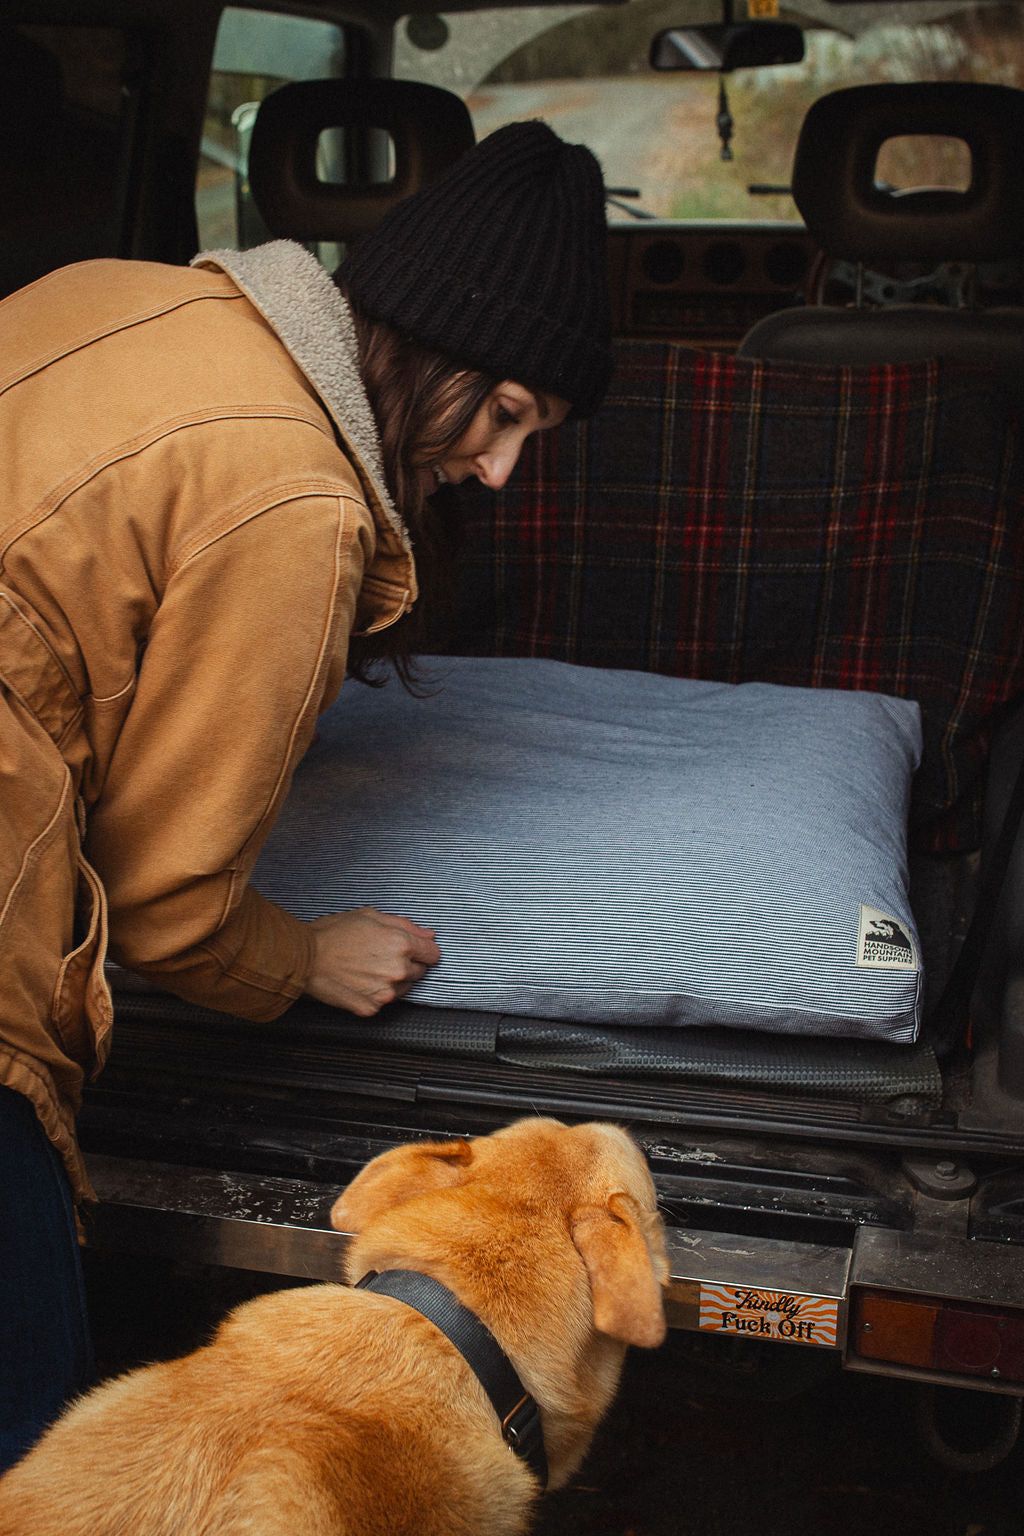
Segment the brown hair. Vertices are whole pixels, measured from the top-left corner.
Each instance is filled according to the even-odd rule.
[[[445,456],[460,440],[500,378],[468,368],[381,322],[368,319],[353,306],[361,378],[378,428],[386,484],[413,543],[420,596],[412,612],[378,634],[351,637],[349,655],[349,676],[377,686],[386,679],[381,666],[390,663],[409,691],[421,691],[414,657],[429,641],[450,598],[452,567],[459,541],[458,497],[453,488],[444,486],[428,499],[420,484],[418,470]]]

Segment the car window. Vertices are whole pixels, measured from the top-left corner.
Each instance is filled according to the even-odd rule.
[[[406,16],[397,28],[394,74],[455,89],[467,102],[479,137],[516,118],[541,116],[567,138],[589,144],[602,163],[610,192],[610,218],[620,220],[646,216],[683,220],[795,220],[798,216],[788,190],[794,145],[806,110],[817,97],[849,84],[922,79],[979,79],[1024,86],[1024,11],[1006,6],[952,4],[930,8],[927,22],[916,4],[887,6],[884,20],[862,20],[866,7],[837,6],[844,31],[788,9],[784,14],[808,28],[802,64],[718,73],[659,73],[649,69],[649,46],[656,31],[678,23],[683,6],[663,0],[630,0],[621,5],[510,8],[503,11]],[[966,149],[959,141],[919,137],[887,143],[876,175],[894,186],[963,184]]]
[[[347,37],[343,27],[319,20],[228,6],[223,13],[218,32],[209,89],[196,194],[200,241],[202,248],[250,248],[269,237],[249,192],[247,176],[249,138],[260,101],[273,90],[290,81],[334,77],[345,73]],[[316,251],[328,267],[339,259],[334,247],[323,246]]]

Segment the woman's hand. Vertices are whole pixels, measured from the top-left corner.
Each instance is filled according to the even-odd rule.
[[[382,1006],[405,994],[441,956],[433,931],[421,927],[405,918],[364,907],[351,911],[326,915],[311,922],[315,948],[314,965],[305,990],[317,1000],[366,1018],[376,1014]]]

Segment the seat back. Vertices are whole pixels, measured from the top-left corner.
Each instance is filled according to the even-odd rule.
[[[459,96],[436,87],[404,80],[338,80],[297,82],[285,85],[264,99],[256,117],[249,150],[249,180],[254,199],[270,234],[303,242],[318,241],[348,244],[373,228],[393,204],[429,183],[476,142],[470,114]],[[363,176],[340,183],[322,180],[317,169],[321,134],[335,127],[361,132],[379,129],[389,134],[394,150],[394,175],[388,182],[371,181]]]
[[[796,146],[792,179],[793,197],[826,262],[846,262],[856,274],[854,306],[820,303],[771,315],[757,324],[739,345],[741,356],[843,364],[907,362],[935,355],[994,367],[1017,387],[1024,353],[1024,308],[1017,303],[1024,209],[1024,91],[970,82],[862,85],[824,96],[809,109]],[[966,142],[971,156],[971,178],[965,189],[926,187],[893,192],[876,181],[878,151],[886,140],[907,135],[949,136]],[[985,309],[979,268],[1005,262],[1013,275],[1002,302]],[[905,301],[922,287],[928,287],[928,302]]]
[[[469,480],[461,488],[463,546],[447,618],[428,638],[432,649],[466,654],[543,656],[579,664],[655,671],[728,683],[755,681],[805,687],[858,688],[916,698],[922,710],[925,746],[910,818],[917,849],[946,853],[978,846],[980,791],[992,730],[1002,708],[1024,698],[1024,454],[1009,393],[985,371],[942,360],[852,368],[747,360],[667,342],[618,341],[615,373],[605,402],[595,417],[531,437],[508,484],[496,494]]]

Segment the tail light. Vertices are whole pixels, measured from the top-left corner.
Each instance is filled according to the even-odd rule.
[[[1024,1383],[1024,1311],[876,1289],[855,1290],[851,1298],[851,1324],[848,1334],[848,1351],[861,1358],[951,1375],[974,1377],[1007,1384]]]

